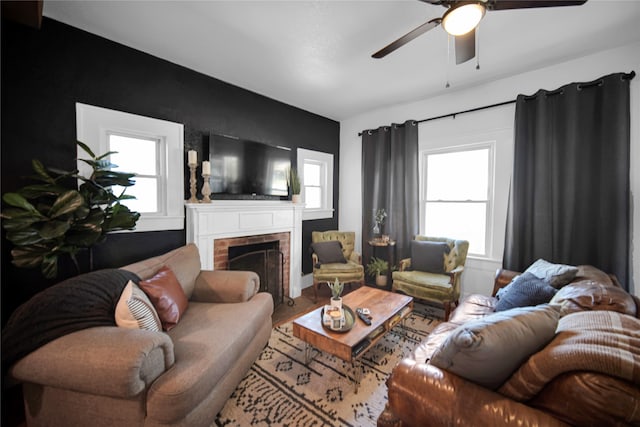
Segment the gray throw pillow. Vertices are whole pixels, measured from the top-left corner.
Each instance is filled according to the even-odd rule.
[[[544,280],[538,278],[531,273],[526,272],[517,277],[508,285],[500,290],[497,294],[498,301],[496,305],[495,311],[502,311],[517,307],[532,306],[548,303],[558,291]]]
[[[558,308],[546,304],[533,307],[523,307],[494,313],[483,318],[470,321],[453,330],[434,353],[430,362],[433,365],[490,389],[496,389],[501,385],[533,354],[540,350],[554,337],[559,317]]]
[[[445,274],[445,254],[449,253],[451,249],[447,243],[443,242],[419,241],[415,240],[411,242],[411,266],[413,270],[441,274]]]
[[[552,286],[558,289],[567,284],[574,279],[578,271],[578,267],[561,264],[553,264],[543,259],[539,259],[531,265],[525,272],[529,272],[541,279],[545,280]]]
[[[318,261],[320,264],[337,263],[348,263],[344,256],[341,243],[338,241],[326,241],[324,242],[318,242],[312,243],[311,248],[314,253],[318,256]]]

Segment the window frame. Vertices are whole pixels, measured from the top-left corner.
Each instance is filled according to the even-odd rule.
[[[321,167],[321,178],[320,186],[322,195],[320,208],[304,208],[303,213],[303,220],[309,220],[333,218],[334,211],[333,206],[333,176],[334,158],[333,154],[312,150],[301,148],[297,148],[297,168],[301,182],[301,190],[304,190],[304,167],[305,163],[312,163]],[[305,203],[304,197],[306,192],[301,191],[302,202]]]
[[[118,232],[138,232],[176,230],[184,230],[184,192],[183,188],[184,128],[182,124],[167,121],[84,104],[76,102],[77,139],[85,144],[98,155],[108,152],[110,135],[149,139],[157,141],[158,183],[158,212],[142,213],[134,230],[124,230]],[[89,166],[78,160],[78,169],[83,176],[91,170]],[[78,146],[78,159],[87,157],[85,152]]]
[[[485,224],[485,232],[484,253],[478,253],[469,251],[469,255],[477,258],[490,259],[493,253],[493,234],[494,212],[495,190],[495,152],[496,140],[487,141],[468,144],[444,147],[435,149],[422,150],[420,158],[421,163],[420,168],[421,173],[420,180],[420,234],[426,234],[426,217],[427,203],[486,203]],[[428,157],[431,155],[454,153],[483,150],[488,149],[488,156],[487,197],[486,201],[472,200],[428,200],[427,195]]]

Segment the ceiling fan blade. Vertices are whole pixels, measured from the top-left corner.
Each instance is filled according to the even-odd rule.
[[[434,18],[411,31],[385,47],[372,55],[373,58],[381,58],[385,56],[411,41],[417,37],[434,28],[438,26],[441,22],[441,18]]]
[[[532,8],[549,7],[572,6],[578,6],[584,4],[588,0],[489,0],[486,6],[488,10],[500,10],[519,9]]]
[[[475,57],[475,34],[476,32],[474,28],[473,30],[466,34],[459,36],[455,36],[455,48],[456,64],[460,64],[465,62]]]

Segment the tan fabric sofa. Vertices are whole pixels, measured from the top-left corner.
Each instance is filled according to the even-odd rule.
[[[144,279],[151,277],[165,264],[172,269],[189,299],[189,306],[178,324],[167,333],[111,327],[96,327],[69,334],[50,342],[18,361],[10,370],[10,376],[23,383],[26,418],[28,426],[211,426],[217,414],[267,343],[271,333],[273,305],[272,298],[268,293],[258,293],[259,279],[255,273],[234,271],[202,271],[197,246],[190,244],[166,254],[123,267]]]
[[[388,405],[378,419],[378,427],[474,425],[479,426],[567,426],[640,425],[640,328],[638,300],[620,287],[606,274],[591,266],[579,266],[577,278],[555,295],[550,304],[561,307],[558,327],[552,340],[522,364],[505,383],[495,390],[482,386],[430,363],[433,355],[450,334],[471,321],[483,319],[495,312],[496,297],[481,295],[470,295],[455,309],[449,321],[439,324],[415,350],[412,356],[401,361],[388,380]],[[506,270],[498,270],[494,292],[509,283],[518,273]],[[510,355],[502,354],[494,360],[486,360],[487,367],[504,361]],[[606,331],[607,320],[616,326]],[[589,341],[578,341],[579,336],[587,336]],[[616,375],[605,374],[603,370],[615,371]],[[585,354],[595,355],[594,359],[586,358]],[[559,366],[564,370],[553,370]]]

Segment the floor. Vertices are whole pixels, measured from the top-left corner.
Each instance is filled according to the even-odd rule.
[[[331,295],[330,290],[327,286],[320,286],[318,290],[318,300],[316,304],[314,301],[314,294],[313,287],[309,287],[302,290],[302,295],[294,300],[294,306],[289,306],[286,302],[277,306],[272,316],[272,322],[274,327],[291,320],[296,317],[328,303]],[[343,296],[359,288],[359,284],[347,284],[344,289]]]

